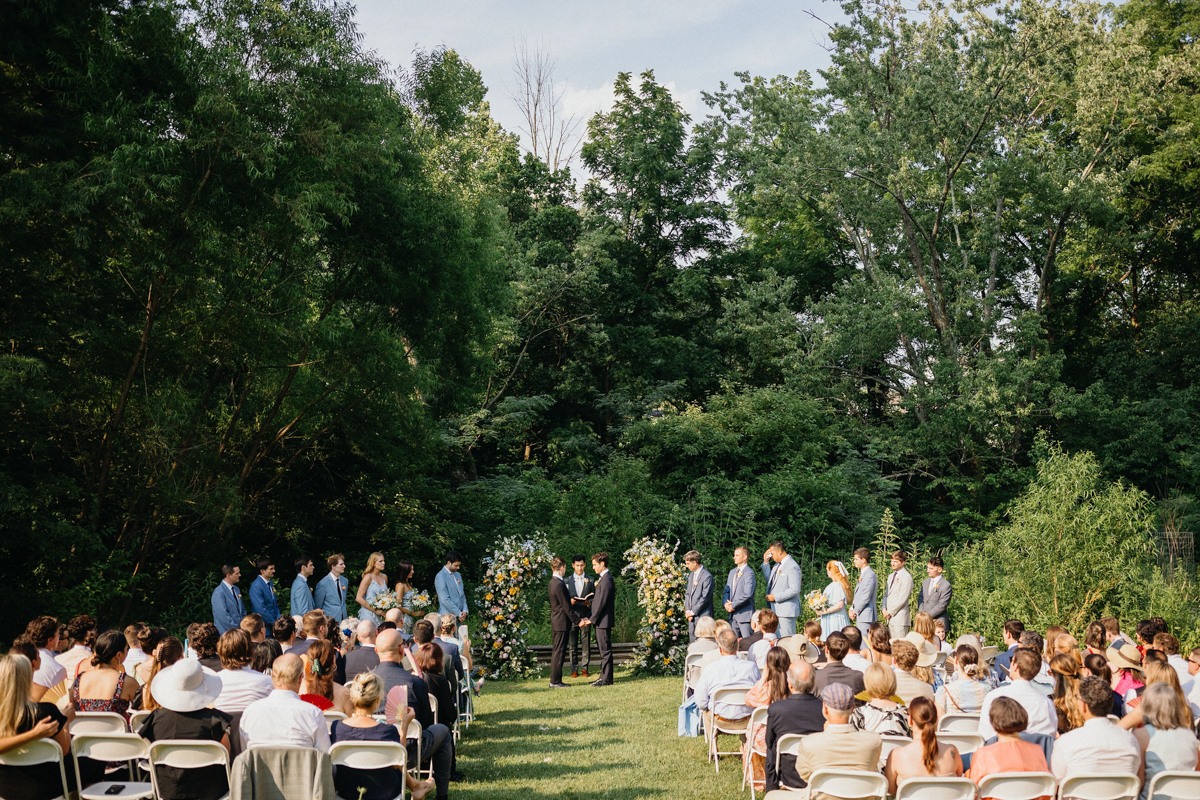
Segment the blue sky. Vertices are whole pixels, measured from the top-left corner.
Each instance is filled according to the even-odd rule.
[[[525,40],[531,48],[540,45],[557,58],[556,78],[565,86],[564,109],[585,119],[610,105],[612,82],[619,71],[638,73],[649,68],[695,119],[707,112],[700,93],[717,89],[721,80],[732,83],[738,70],[768,77],[807,70],[819,81],[815,71],[828,63],[826,23],[841,18],[839,5],[818,0],[667,0],[571,2],[464,0],[358,0],[357,22],[365,44],[395,66],[409,63],[413,51],[443,45],[452,48],[483,73],[493,116],[511,132],[519,129],[519,116],[504,84],[512,85],[513,46]]]

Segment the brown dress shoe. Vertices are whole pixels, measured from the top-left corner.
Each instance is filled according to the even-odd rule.
[[[588,675],[588,671],[585,667],[582,672],[582,676],[586,678],[586,677],[590,676]]]
[[[578,678],[579,676],[578,672],[577,671],[573,671],[570,676],[572,678]]]

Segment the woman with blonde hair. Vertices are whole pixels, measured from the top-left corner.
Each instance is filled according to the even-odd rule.
[[[1080,705],[1079,683],[1081,665],[1074,656],[1066,654],[1055,654],[1050,661],[1050,669],[1054,679],[1053,702],[1057,712],[1059,736],[1082,726],[1084,721]]]
[[[29,657],[17,653],[0,656],[0,752],[6,752],[36,739],[51,738],[68,757],[70,753],[70,737],[67,727],[67,719],[53,703],[32,702],[33,670]],[[29,767],[0,766],[0,796],[8,800],[50,800],[59,796],[62,790],[57,764],[43,764]]]
[[[915,735],[913,743],[890,751],[885,764],[884,774],[889,784],[889,793],[894,794],[905,779],[921,777],[961,777],[963,773],[962,760],[956,746],[938,743],[937,734],[937,711],[933,701],[926,697],[915,697],[909,709],[909,718]]]
[[[1198,761],[1198,741],[1192,730],[1192,715],[1189,708],[1166,681],[1149,684],[1142,697],[1143,702],[1139,708],[1145,718],[1145,728],[1135,733],[1142,748],[1145,765],[1145,780],[1141,796],[1142,800],[1147,800],[1147,788],[1156,774],[1163,771],[1178,771],[1195,772]]]
[[[865,689],[855,697],[866,702],[852,712],[850,721],[855,730],[880,734],[910,737],[912,733],[906,708],[895,694],[897,683],[895,673],[891,667],[877,662],[868,666],[863,676]]]
[[[146,682],[142,688],[140,698],[140,709],[151,711],[160,707],[153,697],[152,690],[152,683],[155,676],[164,669],[172,665],[184,657],[184,651],[182,643],[174,637],[168,636],[158,642],[147,662],[151,665]]]
[[[369,557],[355,599],[361,608],[359,619],[369,620],[377,626],[383,622],[382,616],[375,614],[371,608],[377,597],[388,593],[388,580],[386,575],[383,571],[385,567],[385,558],[381,552],[373,552]]]
[[[1135,697],[1126,703],[1127,713],[1120,719],[1119,726],[1127,730],[1135,730],[1141,727],[1145,721],[1143,705],[1145,693],[1154,684],[1166,684],[1174,693],[1179,703],[1185,708],[1190,708],[1186,696],[1183,691],[1177,673],[1168,662],[1151,660],[1146,664],[1144,673],[1145,679],[1145,688],[1140,696]]]
[[[936,628],[934,620],[932,616],[926,612],[918,612],[913,622],[912,630],[918,633],[930,644],[935,648],[935,651],[940,651],[941,647],[941,642],[936,635]]]
[[[826,572],[831,582],[823,591],[828,603],[828,608],[819,614],[822,640],[827,639],[829,634],[851,625],[848,613],[849,602],[853,595],[848,579],[848,571],[841,561],[831,560],[826,564]]]

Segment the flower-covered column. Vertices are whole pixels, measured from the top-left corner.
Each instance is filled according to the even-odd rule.
[[[546,537],[539,532],[531,539],[523,540],[512,537],[501,540],[490,558],[485,560],[486,569],[482,585],[479,589],[482,624],[479,636],[483,668],[488,677],[516,679],[536,676],[539,670],[536,656],[529,652],[526,642],[528,628],[526,620],[529,609],[528,594],[539,578],[547,578],[550,555]]]
[[[644,610],[645,618],[639,633],[639,645],[633,661],[633,674],[682,675],[687,649],[687,626],[683,611],[683,601],[686,577],[675,556],[679,543],[672,546],[647,536],[635,542],[625,554],[628,564],[624,571],[636,573],[638,580],[638,603]]]

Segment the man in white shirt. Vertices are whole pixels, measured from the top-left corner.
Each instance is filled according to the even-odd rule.
[[[146,624],[139,622],[133,622],[124,629],[124,633],[128,648],[128,653],[123,665],[125,673],[133,673],[137,666],[150,658],[140,647],[139,634],[146,629]]]
[[[778,638],[777,632],[780,618],[770,609],[764,609],[761,613],[759,619],[759,627],[763,634],[761,639],[752,645],[748,653],[748,660],[753,661],[758,668],[760,672],[764,671],[768,651],[776,645]]]
[[[40,659],[40,666],[33,676],[32,697],[34,702],[40,701],[47,691],[62,682],[66,676],[66,670],[60,666],[55,657],[55,651],[60,645],[58,633],[59,625],[56,618],[48,616],[41,616],[30,622],[26,629],[26,635],[34,646],[38,648]]]
[[[1019,647],[1013,654],[1011,662],[1012,681],[988,693],[980,710],[979,734],[986,740],[996,735],[989,718],[991,704],[996,697],[1008,697],[1017,701],[1025,710],[1028,716],[1027,732],[1042,734],[1052,737],[1057,735],[1057,712],[1052,701],[1030,683],[1038,673],[1042,661],[1039,653],[1029,648]]]
[[[845,635],[849,642],[849,652],[842,662],[845,666],[860,672],[864,673],[871,662],[861,655],[862,639],[862,633],[855,624],[843,628],[841,632]]]
[[[721,657],[703,671],[695,686],[694,696],[698,710],[711,712],[724,719],[734,720],[746,718],[752,713],[748,706],[723,703],[712,703],[711,698],[716,690],[728,688],[752,688],[760,676],[759,670],[751,659],[741,660],[736,655],[738,637],[730,628],[717,633],[716,639]]]
[[[271,678],[251,668],[252,654],[252,641],[247,633],[239,628],[228,631],[219,638],[217,652],[221,662],[222,670],[219,674],[222,684],[220,693],[213,706],[219,710],[231,714],[244,711],[249,705],[270,695],[273,689]]]
[[[1141,749],[1135,736],[1107,719],[1112,706],[1113,693],[1110,684],[1100,678],[1089,676],[1079,682],[1079,705],[1084,718],[1083,726],[1062,735],[1054,744],[1050,769],[1060,782],[1070,777],[1103,773],[1137,774],[1140,781],[1144,781],[1145,771]]]
[[[328,752],[331,746],[327,721],[317,707],[299,698],[298,691],[300,687],[303,667],[300,657],[292,653],[286,653],[276,659],[272,667],[272,681],[274,688],[266,698],[250,703],[243,713],[240,725],[241,736],[245,747],[258,746],[306,747]]]
[[[1153,641],[1153,647],[1166,654],[1168,663],[1176,672],[1185,696],[1190,694],[1194,687],[1194,680],[1190,671],[1188,660],[1180,655],[1180,644],[1177,638],[1171,634],[1163,632],[1155,635]]]
[[[73,647],[54,658],[65,671],[68,676],[74,676],[80,663],[90,661],[93,653],[92,648],[96,635],[96,620],[87,614],[74,617],[67,623],[67,633]]]

